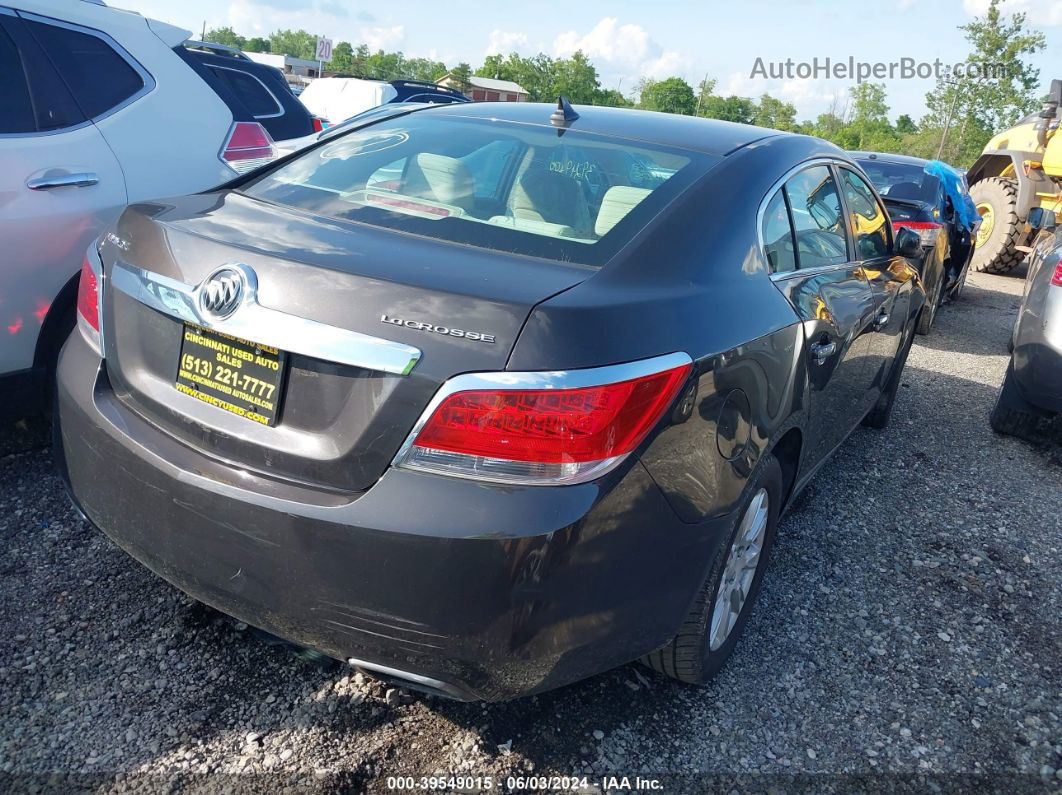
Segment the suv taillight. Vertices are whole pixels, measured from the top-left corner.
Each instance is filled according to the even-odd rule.
[[[932,222],[906,221],[895,221],[893,224],[894,228],[907,228],[919,235],[922,245],[926,247],[930,247],[935,246],[940,230],[944,227],[940,224]]]
[[[693,367],[686,354],[673,354],[656,359],[594,370],[541,373],[501,373],[460,376],[447,383],[432,403],[394,463],[401,467],[487,481],[531,485],[557,485],[584,482],[611,470],[641,443],[671,405]]]
[[[314,132],[321,132],[325,129],[323,121],[320,117],[314,116],[312,119],[313,128]]]
[[[1052,279],[1052,285],[1062,287],[1062,261],[1056,267],[1056,269]]]
[[[266,130],[260,123],[240,121],[233,124],[219,156],[224,163],[239,173],[244,173],[268,162],[276,157],[276,151],[271,138]]]

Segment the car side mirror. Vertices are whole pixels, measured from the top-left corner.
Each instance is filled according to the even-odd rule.
[[[1055,212],[1039,207],[1034,207],[1029,212],[1028,219],[1028,223],[1031,228],[1037,230],[1051,230],[1057,228],[1057,218]]]
[[[917,233],[905,227],[901,227],[898,231],[895,238],[896,252],[898,255],[906,258],[920,258],[922,255],[921,240]]]

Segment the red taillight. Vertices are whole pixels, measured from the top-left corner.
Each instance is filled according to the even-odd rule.
[[[230,130],[229,135],[222,149],[220,156],[225,163],[238,172],[248,171],[275,157],[276,153],[272,140],[263,126],[256,122],[235,122]]]
[[[83,262],[79,283],[77,301],[77,310],[81,316],[89,325],[92,329],[98,332],[100,328],[98,302],[98,280],[87,258]]]
[[[1056,267],[1056,269],[1052,279],[1052,285],[1062,287],[1062,263],[1059,263]]]
[[[907,228],[919,235],[923,246],[933,246],[936,244],[940,230],[943,229],[943,225],[933,222],[907,221],[895,221],[893,224],[894,228]]]
[[[690,373],[692,365],[687,363],[655,373],[613,383],[575,388],[546,388],[524,389],[507,387],[458,391],[443,399],[420,430],[401,463],[406,466],[469,477],[525,483],[568,483],[597,477],[637,447],[661,417]]]
[[[319,132],[323,131],[324,127],[323,123],[321,118],[314,116],[312,118],[313,128],[314,132]]]

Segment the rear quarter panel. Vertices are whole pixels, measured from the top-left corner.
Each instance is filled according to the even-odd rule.
[[[534,310],[509,359],[508,370],[569,369],[623,362],[684,350],[695,360],[695,378],[660,432],[641,450],[641,459],[682,520],[693,523],[732,512],[758,461],[788,429],[800,425],[806,399],[803,336],[794,308],[771,281],[758,241],[756,210],[774,181],[799,161],[837,152],[832,146],[809,138],[788,136],[757,143],[729,156],[660,215],[611,262],[580,285],[540,305]]]

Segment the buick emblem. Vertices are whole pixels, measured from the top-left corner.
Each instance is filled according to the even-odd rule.
[[[205,313],[216,318],[225,318],[232,314],[241,305],[244,295],[245,278],[241,272],[231,267],[223,267],[209,276],[199,289],[199,302],[201,310]]]

